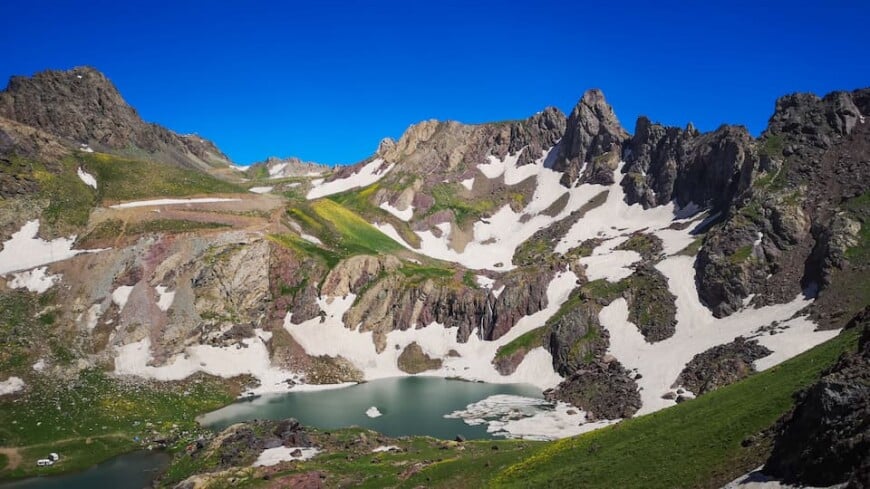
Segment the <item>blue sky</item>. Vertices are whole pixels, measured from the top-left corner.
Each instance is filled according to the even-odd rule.
[[[641,113],[661,122],[682,126],[691,121],[704,131],[724,123],[741,123],[757,134],[765,127],[777,95],[798,91],[824,92],[870,86],[870,64],[866,52],[870,1],[795,2],[763,1],[697,2],[680,1],[608,2],[417,1],[211,2],[77,2],[61,0],[0,0],[4,20],[0,35],[0,78],[86,64],[104,71],[144,118],[180,132],[196,132],[215,141],[235,161],[246,164],[272,155],[291,156],[332,164],[356,162],[372,153],[383,136],[398,138],[409,124],[432,117],[473,123],[526,117],[551,104],[568,113],[587,87],[601,88],[629,132]]]

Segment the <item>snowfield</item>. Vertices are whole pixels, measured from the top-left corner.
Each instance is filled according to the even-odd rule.
[[[40,294],[48,290],[60,281],[62,277],[59,275],[52,275],[47,272],[47,267],[43,266],[28,271],[13,273],[13,279],[6,284],[11,288],[24,288],[32,292]]]
[[[345,327],[341,318],[354,302],[356,296],[321,298],[318,303],[325,314],[324,323],[318,317],[297,325],[291,322],[292,314],[288,314],[283,326],[309,355],[343,356],[362,371],[366,380],[409,375],[397,367],[398,357],[407,345],[413,342],[418,343],[426,354],[443,359],[443,367],[419,375],[462,378],[467,380],[497,383],[528,383],[543,389],[554,387],[563,379],[553,370],[551,354],[540,347],[531,350],[512,375],[502,376],[491,363],[499,347],[540,326],[566,301],[575,284],[576,276],[570,272],[561,272],[551,282],[547,290],[548,307],[534,314],[521,318],[507,334],[495,341],[485,341],[473,334],[465,344],[456,339],[457,330],[435,323],[419,329],[413,328],[403,331],[393,331],[387,334],[387,346],[383,352],[376,353],[372,332],[361,332]],[[450,349],[459,352],[459,357],[447,356]]]
[[[232,198],[191,198],[189,199],[157,199],[129,202],[123,203],[110,206],[111,208],[116,209],[132,208],[154,206],[161,206],[206,203],[214,203],[240,201],[242,199]]]
[[[587,422],[585,413],[566,403],[558,402],[554,404],[549,401],[521,396],[498,394],[468,405],[465,409],[455,411],[443,417],[447,418],[462,419],[468,426],[487,425],[487,432],[497,436],[538,440],[551,440],[576,435],[606,426],[615,422],[611,420],[591,422]]]
[[[103,251],[99,250],[72,250],[76,235],[68,238],[58,238],[50,241],[46,241],[37,237],[40,224],[38,220],[31,220],[24,224],[18,232],[12,234],[9,240],[3,243],[3,248],[0,252],[0,275],[23,270],[27,270],[35,267],[64,260],[81,253]]]
[[[242,395],[286,392],[290,390],[316,390],[349,386],[355,383],[320,385],[305,385],[298,374],[272,366],[266,342],[272,337],[270,333],[257,329],[254,337],[243,340],[244,346],[236,346],[218,347],[209,345],[196,345],[188,347],[184,353],[174,357],[161,366],[152,366],[151,340],[147,338],[117,348],[115,363],[115,373],[119,375],[131,375],[159,380],[183,380],[198,371],[229,379],[246,373],[260,380],[260,386]],[[289,379],[300,384],[294,386],[286,381]]]
[[[273,466],[285,461],[291,461],[295,460],[302,461],[311,459],[321,451],[317,448],[299,447],[287,447],[282,446],[278,447],[266,449],[261,453],[253,464],[254,467],[267,466]],[[301,455],[294,456],[291,454],[298,450]]]
[[[306,198],[311,200],[346,191],[355,188],[365,187],[378,181],[392,169],[394,165],[390,165],[385,169],[378,171],[384,162],[380,157],[372,161],[360,168],[358,172],[348,177],[327,182],[323,179],[318,179],[311,182],[312,188],[308,193]]]

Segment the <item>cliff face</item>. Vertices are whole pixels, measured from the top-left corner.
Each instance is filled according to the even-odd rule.
[[[796,405],[791,412],[782,418],[777,426],[773,450],[762,471],[789,483],[819,487],[847,483],[847,487],[865,487],[870,480],[870,364],[870,309],[866,309],[852,320],[850,326],[863,329],[857,353],[846,354],[815,384],[799,394]]]
[[[129,106],[109,79],[103,74],[89,67],[80,67],[65,71],[43,71],[31,77],[13,77],[4,91],[0,93],[0,117],[33,127],[67,140],[70,146],[88,145],[94,150],[120,153],[129,156],[159,160],[187,167],[206,170],[214,166],[226,166],[231,162],[213,143],[195,135],[180,135],[158,125],[144,122],[133,107]]]
[[[554,168],[564,173],[560,183],[567,187],[571,187],[579,181],[600,184],[612,184],[612,173],[621,156],[623,143],[630,137],[621,126],[612,108],[606,101],[601,90],[594,89],[586,92],[570,114]]]
[[[699,206],[717,209],[727,208],[735,196],[748,188],[758,159],[754,152],[751,135],[741,126],[723,126],[710,133],[701,134],[691,125],[685,129],[664,126],[650,122],[645,116],[637,120],[635,134],[626,144],[624,175],[622,182],[628,203],[639,203],[645,207],[651,207],[675,201],[680,207],[693,203]]]
[[[754,293],[758,304],[784,302],[803,292],[819,299],[814,307],[823,327],[839,327],[867,301],[845,286],[849,278],[861,276],[867,272],[867,264],[860,253],[847,259],[847,249],[863,246],[860,234],[867,210],[863,202],[870,176],[870,129],[862,120],[856,101],[867,111],[867,89],[851,93],[837,92],[822,98],[809,95],[790,95],[780,99],[767,131],[755,143],[759,164],[748,187],[739,186],[730,209],[724,212],[722,224],[711,229],[697,260],[699,294],[716,315],[727,315],[740,307],[742,299]]]

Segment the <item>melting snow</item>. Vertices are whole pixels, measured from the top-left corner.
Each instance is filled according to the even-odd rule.
[[[37,372],[42,372],[46,367],[47,366],[45,360],[41,358],[36,362],[32,365],[32,369]]]
[[[364,187],[372,184],[378,181],[394,167],[391,165],[382,171],[378,171],[384,162],[382,159],[378,158],[360,168],[358,172],[347,177],[334,180],[327,182],[321,179],[311,181],[312,187],[306,197],[310,200],[346,191],[355,188]]]
[[[263,194],[271,192],[274,188],[273,186],[260,186],[256,187],[250,187],[249,191],[254,193]]]
[[[199,371],[229,379],[246,373],[260,380],[260,385],[250,392],[254,394],[285,392],[291,389],[288,378],[298,382],[300,378],[297,374],[274,367],[271,363],[265,336],[269,336],[262,330],[256,328],[254,337],[242,340],[242,344],[222,347],[207,345],[196,345],[188,347],[184,353],[176,356],[162,366],[152,366],[151,342],[148,338],[119,347],[115,360],[115,373],[121,375],[132,375],[159,380],[181,380]],[[327,387],[295,385],[292,389],[299,390],[345,387],[354,383],[332,384]]]
[[[97,189],[97,182],[95,177],[85,171],[80,167],[77,170],[78,177],[87,185],[93,188],[93,189]]]
[[[384,445],[375,448],[371,451],[374,453],[385,452],[395,451],[399,451],[401,450],[399,446],[393,445]]]
[[[676,297],[676,332],[671,338],[655,343],[648,343],[634,324],[628,321],[628,310],[626,300],[620,298],[603,308],[599,316],[601,323],[610,333],[610,351],[626,368],[635,369],[643,376],[636,381],[640,387],[643,405],[638,414],[644,414],[672,405],[673,401],[661,398],[671,387],[684,367],[695,355],[715,346],[731,342],[737,336],[751,337],[758,328],[794,315],[811,302],[800,296],[789,303],[755,309],[747,308],[719,320],[700,302],[695,285],[694,257],[672,256],[655,266],[668,280],[670,290]],[[812,323],[802,317],[788,322],[792,327],[772,337],[766,334],[758,339],[776,353],[757,362],[758,368],[767,368],[836,335],[837,331],[812,332]]]
[[[470,177],[472,178],[466,179],[461,181],[460,184],[470,191],[473,189],[474,181],[475,181],[475,177]]]
[[[25,385],[24,381],[18,377],[12,376],[4,381],[0,382],[0,396],[14,393],[22,390]]]
[[[551,440],[576,435],[602,427],[617,421],[607,421],[587,423],[585,413],[565,403],[560,402],[554,403],[541,399],[510,395],[494,395],[480,401],[470,404],[464,409],[445,415],[445,418],[462,419],[465,423],[473,426],[486,424],[488,433],[509,438],[520,438],[536,440]]]
[[[372,332],[361,332],[345,327],[342,321],[344,314],[354,302],[356,295],[350,294],[344,297],[322,298],[317,301],[325,315],[323,323],[319,317],[294,325],[289,313],[283,326],[305,350],[310,355],[343,356],[362,371],[366,380],[409,375],[397,368],[398,356],[410,342],[417,342],[426,354],[443,360],[441,369],[424,372],[420,375],[443,377],[458,377],[470,380],[498,383],[528,383],[544,389],[556,386],[563,379],[553,370],[551,354],[541,347],[531,350],[512,375],[502,377],[490,363],[498,348],[542,324],[559,309],[575,286],[576,276],[568,271],[557,275],[547,287],[548,307],[534,314],[521,318],[509,332],[495,341],[484,341],[473,333],[466,343],[460,343],[456,337],[458,330],[434,323],[420,329],[412,328],[387,333],[387,348],[379,354],[375,349]],[[448,356],[449,350],[455,350],[460,356]]]
[[[0,275],[16,271],[23,270],[67,259],[84,252],[94,252],[103,250],[73,250],[72,247],[75,241],[75,236],[46,241],[36,237],[39,227],[39,220],[30,220],[19,231],[11,235],[10,239],[5,242],[3,248],[0,252]]]
[[[409,206],[404,210],[400,210],[394,207],[388,202],[383,202],[379,207],[384,210],[388,212],[401,220],[406,222],[410,220],[413,216],[413,206]]]
[[[62,276],[58,275],[52,275],[47,273],[47,267],[40,267],[28,271],[13,273],[13,279],[6,284],[12,288],[25,288],[30,291],[40,294],[44,292],[59,282]]]
[[[760,466],[753,471],[746,474],[725,485],[722,489],[818,489],[814,486],[793,486],[774,479],[760,472],[764,466]],[[833,486],[829,486],[830,489],[843,487],[846,484],[838,484]]]
[[[161,206],[186,204],[209,203],[214,203],[238,201],[242,199],[228,198],[193,198],[189,199],[156,199],[123,203],[110,206],[113,208],[117,209],[126,208],[133,208],[151,206]]]
[[[125,306],[134,287],[135,286],[120,286],[112,292],[112,301],[117,305],[119,309],[123,309]]]
[[[476,275],[475,279],[477,283],[480,287],[488,289],[492,289],[495,281],[487,276],[481,275]]]
[[[300,233],[300,237],[301,237],[307,241],[318,245],[322,245],[323,244],[321,240],[320,240],[316,237],[315,236],[304,233]]]
[[[628,250],[614,250],[614,248],[626,240],[626,237],[619,237],[607,241],[595,248],[590,256],[581,258],[578,262],[586,267],[586,276],[591,281],[601,279],[605,279],[611,282],[617,282],[631,275],[634,270],[629,266],[639,261],[643,258],[637,252]]]
[[[273,448],[266,449],[261,453],[253,464],[254,467],[263,466],[273,466],[285,461],[291,461],[295,460],[302,461],[310,459],[319,453],[320,449],[305,447],[285,447],[282,446]],[[298,449],[301,454],[297,456],[290,455]]]
[[[370,418],[376,418],[382,416],[382,414],[379,409],[375,406],[372,406],[366,410],[365,414]]]
[[[155,291],[157,292],[158,296],[158,300],[157,304],[159,309],[165,312],[170,308],[174,300],[175,295],[175,291],[168,291],[166,286],[159,285],[155,287]]]

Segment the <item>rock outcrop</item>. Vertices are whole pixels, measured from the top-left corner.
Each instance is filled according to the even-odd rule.
[[[126,103],[114,85],[105,75],[90,67],[79,67],[66,71],[43,71],[31,77],[12,76],[6,89],[0,93],[0,116],[41,130],[68,140],[70,147],[77,148],[84,143],[95,150],[113,152],[133,157],[145,157],[179,165],[203,170],[227,165],[231,162],[213,143],[195,135],[180,135],[158,125],[144,122],[133,108]]]
[[[812,486],[829,486],[848,482],[847,487],[866,487],[870,470],[870,309],[866,308],[853,322],[852,327],[863,328],[858,352],[846,354],[815,384],[799,394],[795,408],[781,420],[777,428],[773,450],[762,471],[788,483]]]
[[[397,367],[404,372],[411,374],[416,374],[431,370],[435,370],[441,367],[442,363],[441,359],[431,357],[423,351],[422,347],[417,342],[413,342],[407,345],[397,359]]]
[[[626,193],[626,199],[629,204],[640,203],[646,208],[665,204],[675,200],[680,207],[693,203],[699,206],[720,209],[728,207],[735,196],[749,187],[753,171],[759,161],[753,149],[753,139],[743,126],[723,126],[712,132],[702,134],[691,125],[684,129],[657,124],[642,116],[637,121],[634,135],[627,144],[625,174],[621,183]]]
[[[696,268],[699,295],[718,317],[725,316],[741,308],[743,299],[753,294],[755,304],[770,304],[790,301],[801,292],[818,299],[813,306],[814,317],[826,328],[839,327],[865,303],[856,288],[845,285],[866,276],[867,262],[859,259],[846,259],[847,248],[867,246],[859,242],[860,223],[867,219],[865,206],[861,204],[870,176],[870,130],[860,114],[867,106],[870,90],[864,89],[850,93],[836,92],[822,98],[805,94],[788,95],[779,99],[767,130],[756,144],[759,162],[750,187],[738,186],[732,206],[724,215],[722,224],[711,229],[698,256]]]
[[[598,318],[601,306],[583,301],[575,307],[570,307],[549,324],[549,334],[544,343],[545,348],[550,352],[553,358],[553,367],[561,376],[569,376],[589,365],[604,355],[608,346],[608,333],[600,324]]]
[[[621,126],[612,108],[606,101],[602,92],[596,89],[586,91],[568,118],[564,136],[560,142],[559,153],[555,161],[554,169],[563,172],[561,183],[568,188],[575,185],[581,177],[583,182],[599,184],[613,184],[612,173],[622,154],[622,145],[630,136]]]
[[[680,374],[673,385],[674,388],[683,387],[697,396],[743,379],[755,371],[754,362],[772,353],[769,349],[761,345],[755,340],[747,341],[744,337],[739,337],[730,343],[714,347],[693,357]]]
[[[629,371],[622,366],[618,361],[612,359],[608,362],[598,361],[591,363],[572,374],[554,389],[545,392],[545,398],[554,401],[565,401],[581,409],[586,412],[587,420],[606,419],[617,419],[631,417],[642,405],[637,383],[629,376]]]
[[[276,178],[299,177],[309,177],[321,175],[329,171],[329,166],[311,162],[307,162],[295,157],[282,158],[274,157],[269,157],[266,160],[252,164],[246,169],[245,173],[251,178]]]

